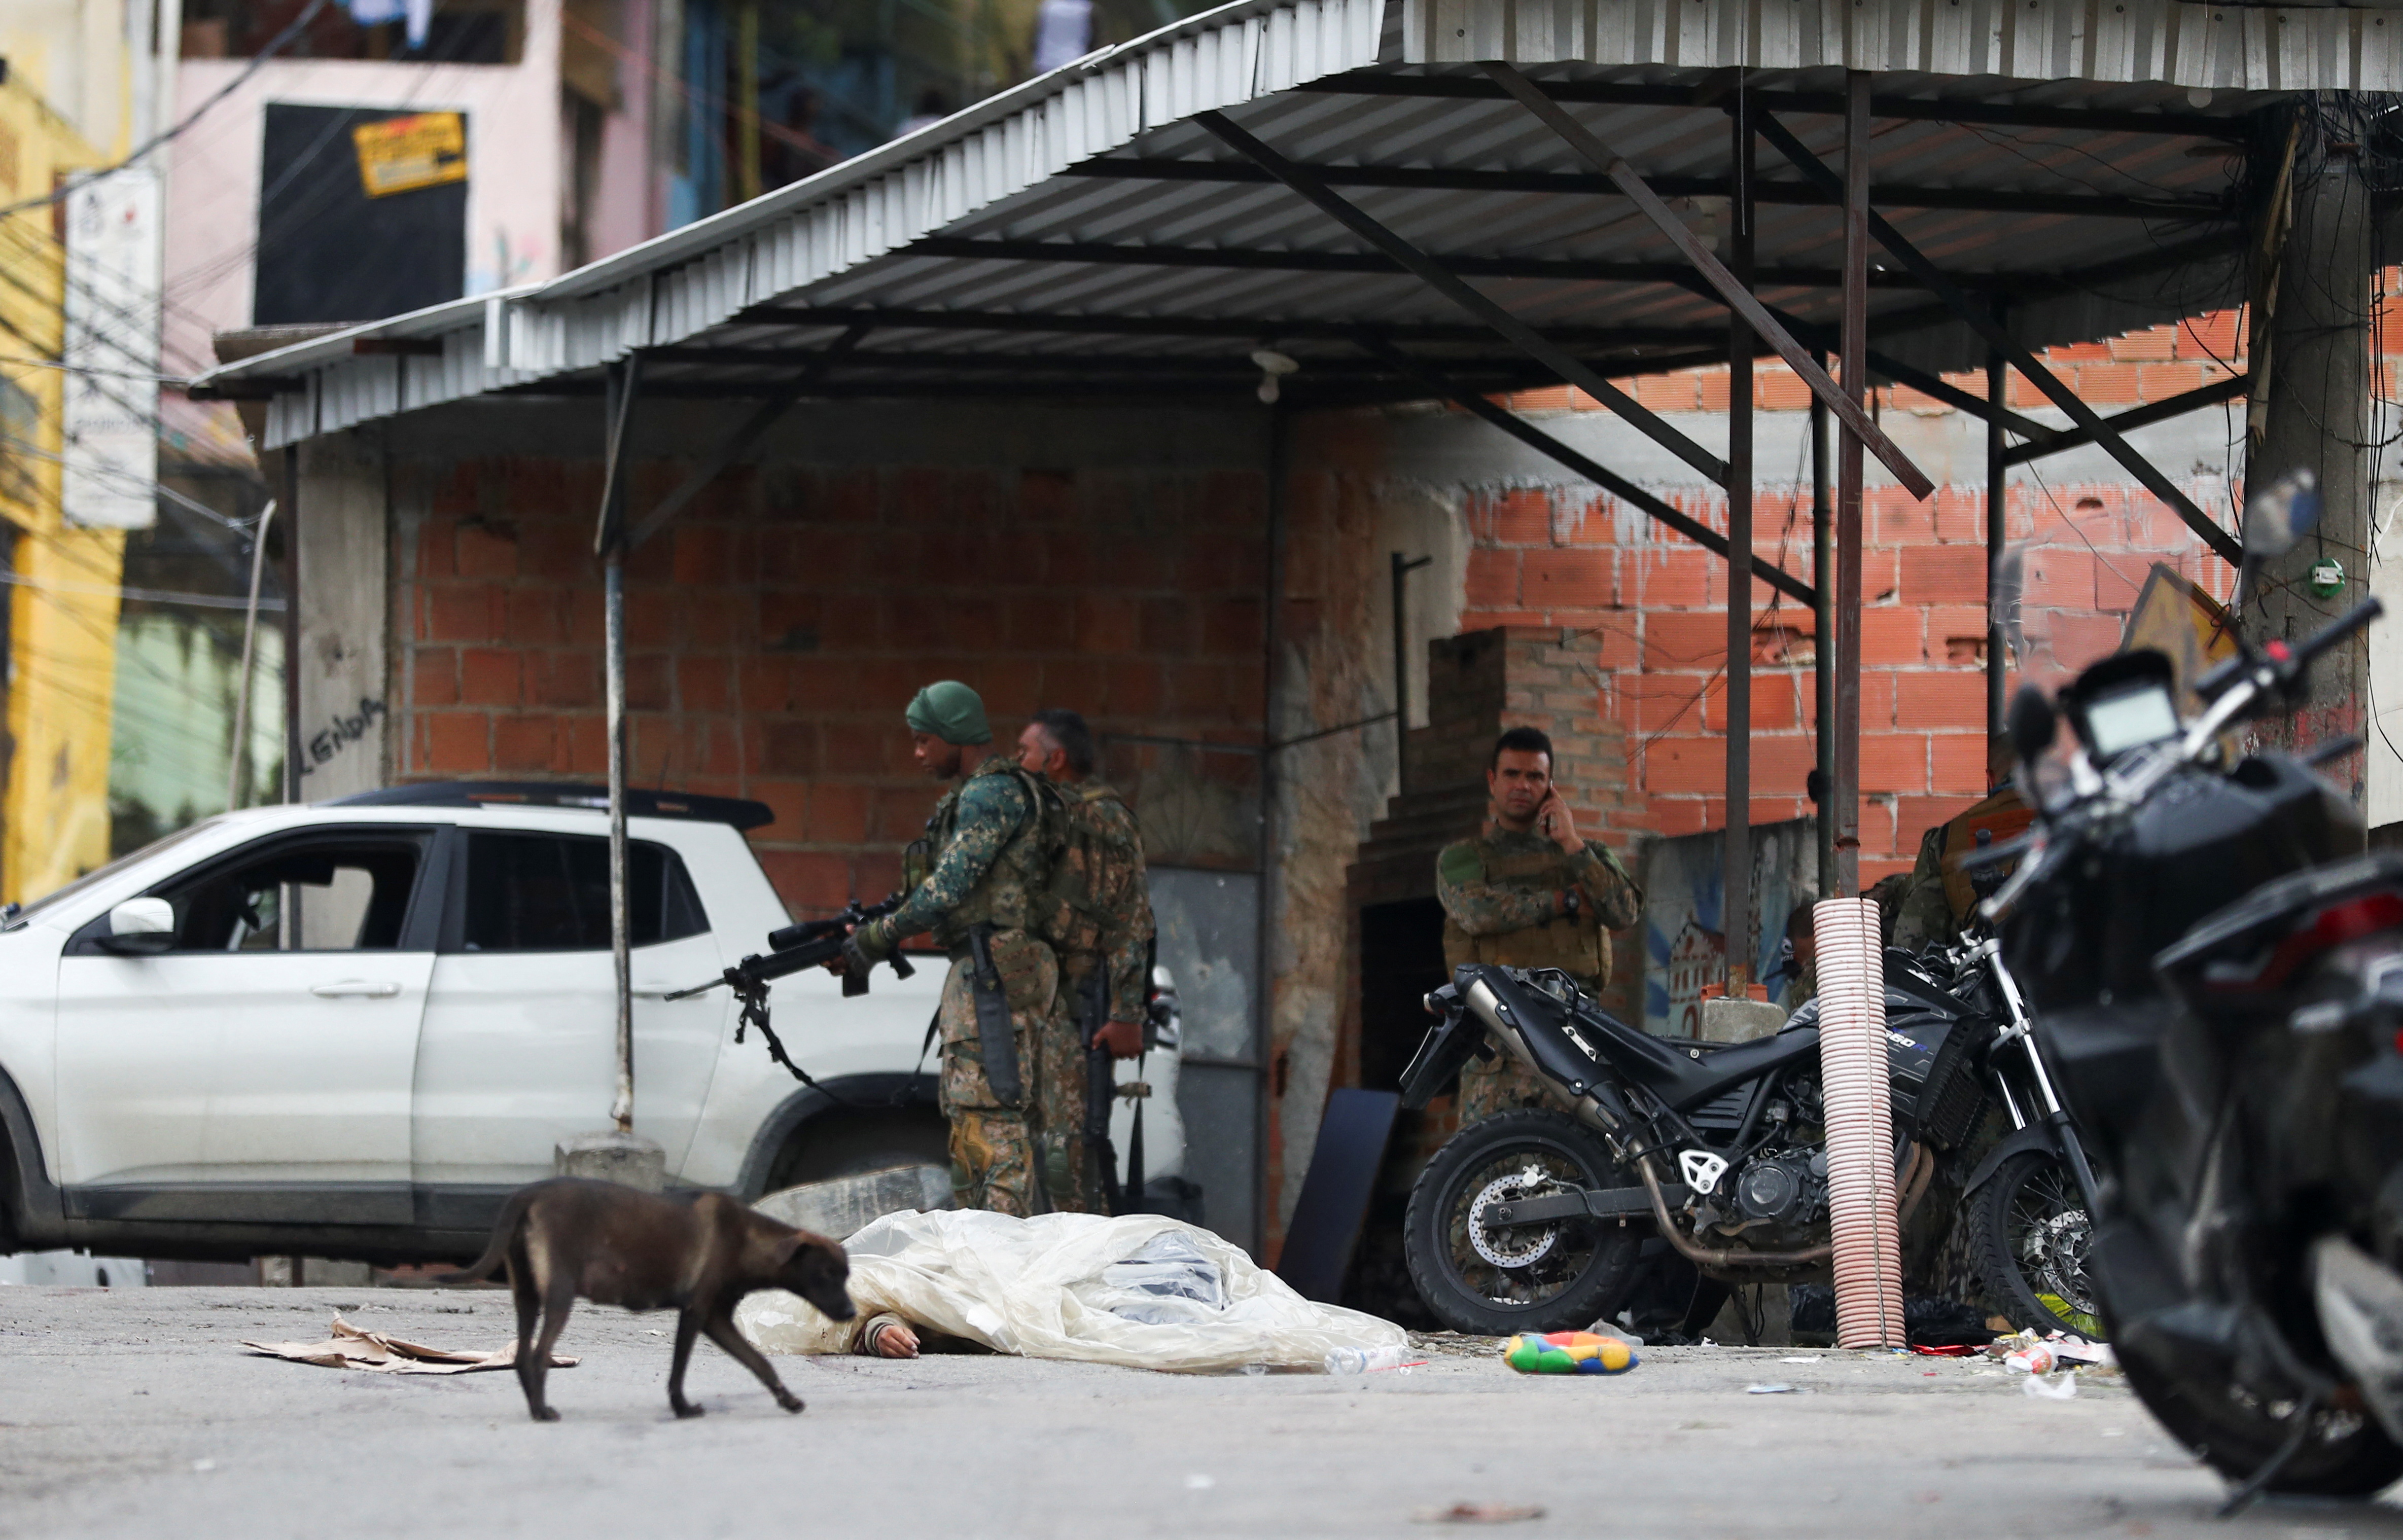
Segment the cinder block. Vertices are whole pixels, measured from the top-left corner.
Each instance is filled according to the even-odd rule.
[[[1774,1035],[1784,1026],[1788,1014],[1783,1007],[1770,1002],[1720,997],[1702,1002],[1699,1037],[1705,1042],[1735,1044]]]
[[[613,1129],[604,1132],[570,1136],[554,1147],[554,1172],[557,1176],[587,1178],[618,1184],[648,1193],[660,1193],[664,1187],[664,1151],[658,1143],[632,1132]]]

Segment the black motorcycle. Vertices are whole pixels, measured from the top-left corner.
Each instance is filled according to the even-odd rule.
[[[2304,642],[2251,647],[2191,683],[2202,711],[2182,720],[2173,665],[2150,650],[2114,655],[2082,673],[2054,701],[2023,688],[2009,720],[2026,787],[2048,786],[2016,873],[1985,908],[2002,922],[2006,956],[2029,993],[2042,1049],[2104,1172],[2085,1266],[2130,1384],[2163,1424],[2238,1484],[2237,1504],[2262,1491],[2367,1495],[2403,1475],[2403,858],[2362,854],[2362,824],[2350,800],[2312,768],[2359,744],[2344,739],[2303,759],[2270,750],[2239,756],[2227,745],[2237,726],[2289,708],[2313,659],[2380,613],[2373,599]],[[2247,508],[2245,577],[2293,545],[2313,514],[2307,479],[2285,479]],[[2073,739],[2052,757],[2063,717]]]
[[[1456,1330],[1490,1334],[1581,1328],[1616,1312],[1634,1281],[1645,1239],[1659,1235],[1708,1279],[1722,1284],[1818,1280],[1831,1255],[1816,1003],[1806,1004],[1775,1036],[1729,1047],[1654,1036],[1613,1019],[1558,971],[1467,964],[1425,1002],[1438,1019],[1403,1077],[1404,1103],[1417,1108],[1442,1091],[1470,1058],[1511,1052],[1550,1084],[1575,1114],[1542,1107],[1506,1113],[1465,1128],[1438,1152],[1413,1186],[1404,1244],[1413,1281],[1431,1311]],[[1884,960],[1889,1066],[1902,1221],[1907,1222],[1941,1169],[1964,1164],[1990,1108],[1999,1101],[2015,1127],[1961,1182],[1991,1226],[1975,1245],[1996,1291],[2019,1304],[2029,1325],[2092,1328],[2083,1266],[2090,1180],[2079,1139],[2032,1047],[2025,1008],[1992,939],[1917,956],[1891,950]]]

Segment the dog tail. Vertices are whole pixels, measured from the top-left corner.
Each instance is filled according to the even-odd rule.
[[[540,1184],[535,1184],[513,1194],[506,1202],[495,1222],[491,1241],[482,1256],[466,1269],[436,1277],[431,1281],[438,1286],[459,1286],[484,1281],[501,1265],[512,1238],[521,1225]]]

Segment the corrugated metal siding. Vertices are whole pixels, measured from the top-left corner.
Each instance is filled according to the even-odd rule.
[[[1899,0],[1872,6],[1839,0],[1402,0],[1406,61],[1436,64],[1499,59],[1524,64],[1576,62],[1627,66],[1908,71],[1960,77],[2163,83],[2191,88],[2252,90],[2395,90],[2403,88],[2403,11],[2329,7],[2269,9],[2149,0]]]

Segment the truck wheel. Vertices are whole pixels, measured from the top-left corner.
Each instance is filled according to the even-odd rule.
[[[924,1108],[837,1110],[808,1121],[790,1137],[771,1164],[765,1190],[771,1191],[904,1165],[925,1164],[949,1168],[949,1127],[938,1112]]]

